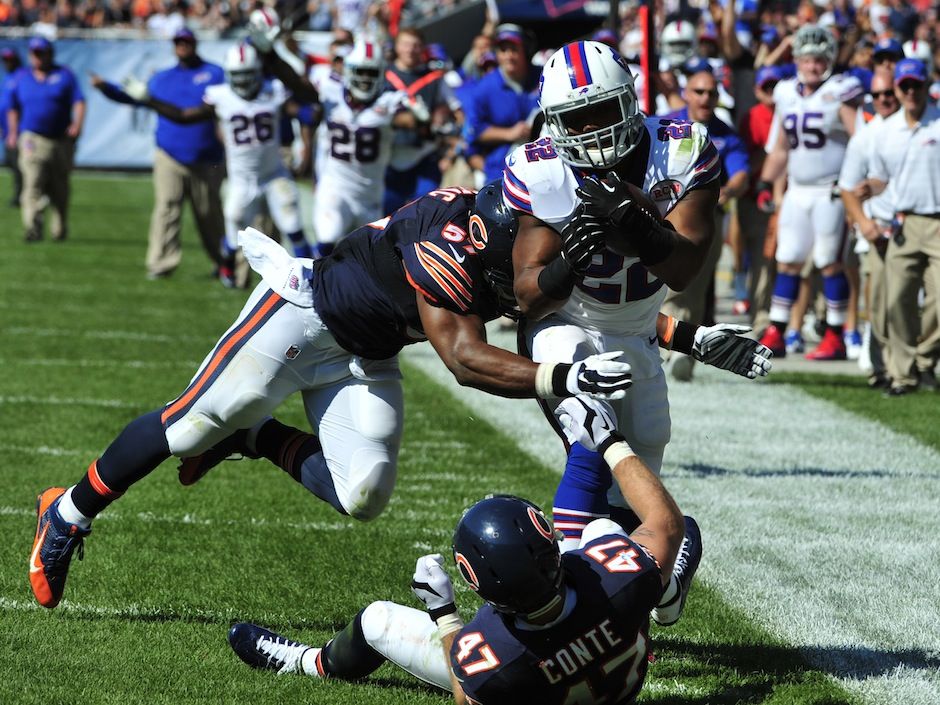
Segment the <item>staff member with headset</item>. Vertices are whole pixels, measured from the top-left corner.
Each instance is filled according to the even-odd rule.
[[[37,241],[43,238],[43,216],[47,204],[53,209],[49,232],[53,240],[62,241],[67,238],[68,226],[69,179],[73,164],[75,145],[83,126],[86,105],[83,93],[72,71],[66,67],[55,64],[52,44],[45,37],[34,37],[28,42],[30,69],[19,72],[17,82],[9,94],[7,148],[19,148],[19,164],[23,177],[23,190],[21,198],[21,213],[27,242]]]

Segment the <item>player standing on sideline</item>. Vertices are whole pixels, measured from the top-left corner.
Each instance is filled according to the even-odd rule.
[[[536,703],[548,705],[576,702],[630,705],[643,687],[649,661],[649,615],[669,581],[675,563],[689,558],[678,553],[683,537],[683,514],[658,478],[624,442],[611,433],[614,419],[598,407],[591,424],[579,400],[573,400],[570,409],[584,442],[602,447],[621,492],[641,522],[630,535],[612,521],[603,518],[587,526],[579,549],[560,555],[552,525],[536,505],[514,496],[496,495],[477,502],[464,513],[453,535],[453,554],[457,569],[470,588],[486,602],[467,625],[463,625],[455,604],[454,588],[439,554],[419,557],[411,587],[428,612],[386,601],[372,602],[321,649],[301,644],[250,623],[238,623],[229,631],[229,642],[240,659],[256,668],[349,680],[363,679],[388,660],[427,682],[452,692],[456,703]],[[701,546],[694,520],[685,517],[686,534]]]
[[[86,104],[80,85],[71,70],[54,62],[53,44],[45,37],[34,37],[29,42],[29,68],[18,73],[18,77],[9,94],[6,147],[17,149],[20,169],[23,177],[23,189],[20,200],[22,221],[27,242],[42,240],[44,215],[47,205],[51,207],[50,235],[54,241],[64,241],[68,234],[68,210],[70,195],[70,178],[76,145],[84,124]]]
[[[161,117],[157,121],[153,172],[154,194],[154,209],[151,217],[146,258],[147,278],[154,279],[170,276],[180,264],[181,256],[182,205],[185,198],[191,202],[197,231],[207,255],[218,268],[223,283],[235,273],[221,268],[221,245],[225,227],[220,194],[221,185],[224,178],[223,147],[216,134],[214,125],[210,122],[182,125]],[[224,83],[224,69],[203,60],[198,54],[195,35],[185,27],[173,35],[173,46],[178,65],[155,74],[149,79],[147,87],[151,96],[184,109],[201,105],[207,86]],[[111,100],[134,105],[135,101],[116,85],[93,75],[91,84]]]
[[[729,370],[730,356],[754,364],[734,370],[751,377],[769,370],[769,349],[736,335],[747,328],[723,325],[698,328],[658,315],[667,287],[682,291],[697,274],[712,243],[720,173],[720,158],[703,125],[644,116],[639,110],[631,75],[624,60],[613,48],[594,42],[577,42],[563,47],[549,58],[543,70],[540,98],[549,136],[518,148],[508,156],[503,180],[504,198],[519,216],[519,231],[513,253],[516,295],[527,318],[520,330],[520,347],[537,362],[562,362],[610,349],[622,349],[632,368],[635,388],[614,406],[618,425],[631,447],[656,474],[671,432],[667,391],[657,342]],[[609,506],[626,507],[616,487],[608,498],[610,477],[602,456],[569,437],[570,449],[566,470],[555,496],[554,517],[563,534],[562,550],[577,547],[585,524],[609,513]],[[607,241],[575,252],[570,246],[577,240],[558,233],[578,233],[594,220],[602,221]],[[549,419],[559,412],[557,399],[542,402]],[[663,624],[678,620],[678,609],[656,615]]]
[[[836,42],[829,31],[816,25],[805,25],[798,30],[793,41],[793,54],[797,64],[798,77],[779,82],[774,90],[775,124],[757,191],[757,203],[763,208],[772,207],[772,183],[787,170],[788,186],[780,208],[776,256],[777,272],[770,312],[770,325],[760,340],[778,355],[785,356],[788,343],[794,345],[799,331],[787,331],[791,309],[797,298],[804,264],[811,253],[823,276],[823,292],[827,303],[826,331],[818,347],[805,355],[809,360],[834,360],[847,358],[843,332],[849,297],[849,284],[843,269],[846,239],[845,211],[841,199],[833,195],[848,141],[855,128],[857,104],[863,90],[858,78],[847,75],[831,76],[836,56]]]
[[[268,459],[342,514],[367,522],[382,513],[394,488],[402,429],[403,402],[397,354],[403,346],[427,338],[460,383],[506,397],[563,397],[581,394],[618,398],[630,384],[629,364],[613,361],[620,353],[592,355],[570,364],[540,364],[486,343],[485,322],[516,311],[512,290],[511,254],[516,222],[503,203],[499,184],[490,184],[478,194],[462,189],[440,189],[349,235],[332,256],[316,261],[292,258],[279,244],[251,228],[239,234],[245,258],[263,277],[235,321],[206,358],[186,390],[172,402],[131,422],[72,488],[48,488],[37,500],[38,523],[28,570],[33,593],[42,606],[55,607],[61,598],[72,554],[89,533],[92,519],[172,455],[183,459],[180,480],[189,485],[232,452]],[[301,392],[313,435],[281,424],[268,416],[290,395]]]
[[[281,81],[265,82],[259,54],[251,44],[243,43],[230,48],[225,57],[226,83],[207,87],[200,106],[184,108],[150,96],[146,85],[132,77],[125,80],[124,89],[135,100],[154,109],[158,114],[177,123],[188,124],[217,119],[225,147],[227,177],[228,181],[224,206],[225,232],[223,254],[226,270],[234,269],[238,231],[251,225],[265,203],[278,230],[290,240],[296,257],[312,257],[312,251],[304,236],[300,217],[299,194],[289,169],[281,159],[281,113],[296,115],[300,107],[291,97]],[[308,103],[317,102],[317,93],[305,82],[296,79],[290,87],[297,101]],[[234,286],[233,278],[227,285]]]

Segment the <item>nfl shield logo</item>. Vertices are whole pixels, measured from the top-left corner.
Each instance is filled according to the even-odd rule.
[[[286,352],[285,355],[288,360],[292,360],[296,359],[300,352],[300,348],[295,345],[291,345]]]
[[[289,278],[288,284],[289,288],[295,291],[299,289],[300,280],[296,274],[291,274]]]

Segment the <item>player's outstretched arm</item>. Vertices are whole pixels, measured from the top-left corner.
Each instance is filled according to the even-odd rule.
[[[689,355],[706,364],[718,367],[751,379],[768,374],[772,366],[770,359],[773,355],[772,351],[766,346],[744,335],[752,329],[747,326],[728,324],[717,324],[713,326],[696,326],[659,312],[657,322],[657,335],[661,347]]]
[[[137,103],[151,108],[164,117],[177,123],[188,124],[214,119],[215,115],[214,108],[208,104],[203,104],[193,107],[183,108],[151,96],[147,85],[132,75],[128,75],[122,82],[123,91]]]
[[[685,533],[683,514],[660,480],[634,452],[616,429],[615,420],[606,405],[581,397],[574,397],[561,402],[559,420],[571,436],[588,449],[602,453],[624,497],[642,522],[631,535],[632,539],[646,548],[659,564],[663,585],[669,584],[673,567]]]
[[[432,305],[418,295],[418,308],[425,334],[439,356],[461,385],[474,387],[495,395],[512,398],[559,398],[582,394],[605,399],[618,399],[623,397],[632,382],[629,364],[614,360],[623,353],[618,352],[595,355],[573,363],[537,364],[527,358],[488,344],[482,318],[473,314],[462,315]]]

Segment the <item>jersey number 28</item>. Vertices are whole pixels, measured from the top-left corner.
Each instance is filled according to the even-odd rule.
[[[331,146],[331,157],[343,161],[349,161],[353,159],[360,163],[370,163],[378,159],[381,136],[380,131],[373,127],[360,127],[352,131],[348,125],[340,123],[328,122],[327,125],[330,132]]]

